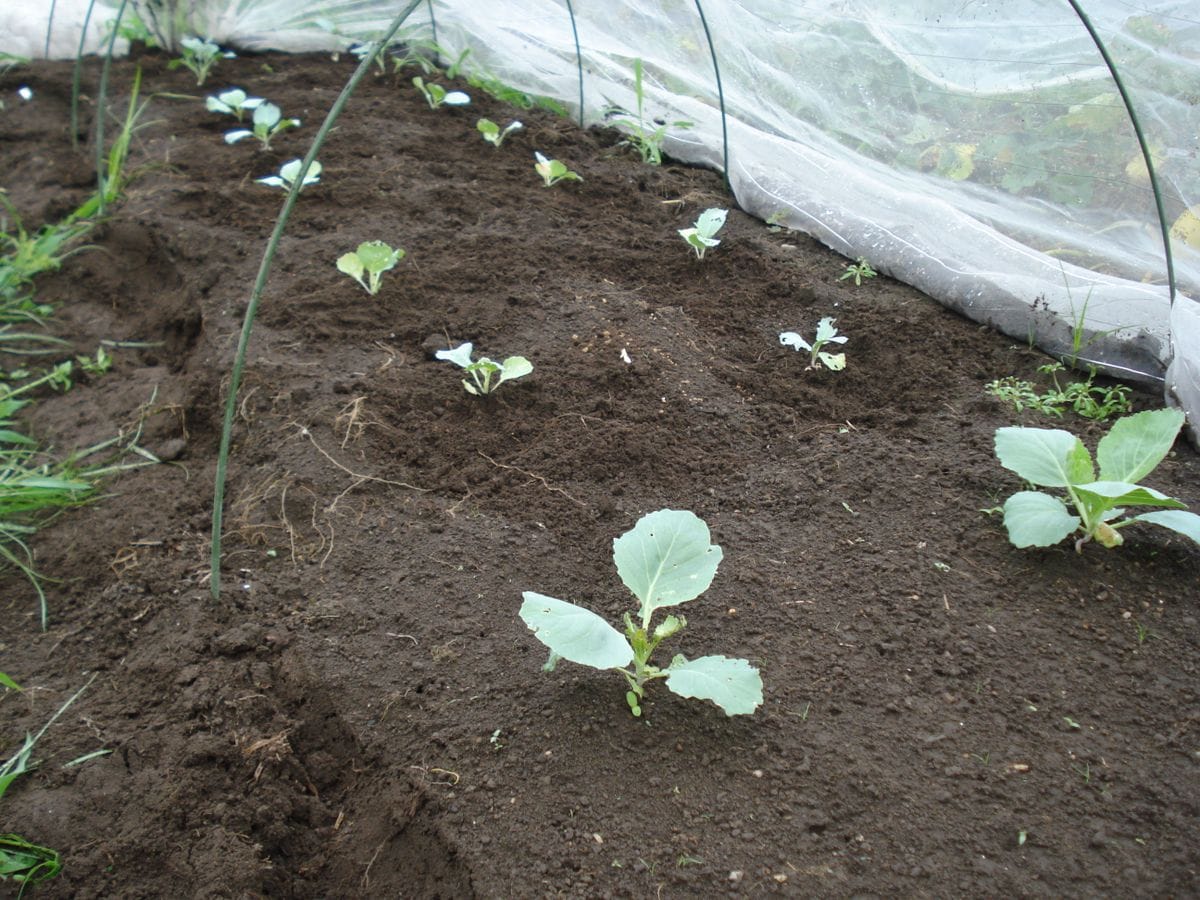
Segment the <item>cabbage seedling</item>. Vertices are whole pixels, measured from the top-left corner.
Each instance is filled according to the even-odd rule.
[[[222,53],[219,46],[210,40],[193,37],[188,37],[181,40],[181,57],[168,63],[169,68],[185,67],[195,75],[197,86],[202,86],[219,57],[232,58],[237,54],[230,52]]]
[[[263,98],[251,97],[239,88],[233,88],[206,98],[206,107],[209,111],[234,116],[239,122],[243,121],[244,114],[248,111],[252,111],[265,102]]]
[[[665,509],[643,516],[632,529],[613,541],[613,559],[621,580],[640,602],[637,622],[626,612],[624,636],[598,615],[580,606],[530,591],[524,592],[519,616],[551,652],[544,670],[552,671],[560,658],[598,669],[615,669],[628,681],[627,702],[634,716],[641,716],[645,687],[651,680],[666,679],[667,687],[681,697],[711,700],[728,715],[750,714],[763,702],[760,672],[743,659],[711,655],[690,660],[678,653],[664,669],[649,662],[658,645],[687,626],[684,616],[668,615],[653,629],[650,622],[657,609],[694,600],[710,586],[723,555],[720,546],[711,543],[708,525],[692,512]]]
[[[470,96],[460,91],[448,91],[440,85],[433,83],[426,83],[419,75],[412,79],[413,85],[422,93],[431,109],[436,109],[443,105],[454,106],[463,106],[470,104]]]
[[[486,118],[480,118],[477,123],[477,128],[484,139],[498,149],[509,134],[523,128],[523,123],[515,120],[502,129],[497,124]]]
[[[535,152],[535,170],[543,179],[545,187],[551,187],[563,180],[571,180],[580,181],[584,180],[575,172],[568,169],[566,165],[555,159],[548,159],[539,152]]]
[[[473,395],[487,395],[494,391],[505,381],[523,377],[533,372],[533,366],[526,358],[518,356],[507,357],[501,364],[484,357],[472,362],[473,343],[467,342],[456,348],[437,351],[435,355],[437,359],[451,362],[463,368],[470,377],[470,381],[464,379],[462,383],[467,392]]]
[[[692,227],[685,229],[679,229],[678,233],[695,252],[698,259],[702,260],[707,249],[717,246],[721,242],[713,237],[725,223],[728,210],[717,208],[710,208],[701,213]]]
[[[844,353],[833,354],[821,350],[828,343],[844,344],[848,341],[847,336],[839,334],[835,326],[836,319],[826,317],[819,320],[813,344],[809,344],[805,339],[795,332],[782,332],[779,336],[780,343],[797,351],[810,351],[810,363],[805,370],[819,369],[823,365],[833,371],[844,370],[846,363]]]
[[[391,269],[406,255],[402,248],[393,248],[381,241],[370,241],[359,244],[355,251],[343,255],[336,260],[338,270],[354,278],[371,296],[378,293],[382,274]],[[363,278],[365,273],[367,280]]]
[[[269,102],[263,102],[253,110],[253,130],[240,129],[227,132],[224,139],[227,144],[233,144],[251,136],[259,139],[263,150],[269,150],[271,141],[276,135],[289,128],[298,127],[302,122],[297,118],[283,118],[279,107]]]
[[[282,165],[278,174],[256,179],[256,182],[269,186],[291,189],[299,173],[302,162],[299,158]],[[319,161],[314,160],[305,175],[301,188],[319,182],[322,167]]]
[[[1098,480],[1091,455],[1081,440],[1066,430],[1003,426],[995,432],[995,452],[1000,464],[1034,486],[1064,488],[1076,514],[1058,497],[1038,491],[1021,491],[1009,497],[1003,507],[1004,521],[1010,541],[1018,548],[1052,546],[1078,531],[1083,533],[1074,543],[1077,553],[1092,538],[1109,549],[1121,545],[1124,539],[1119,530],[1138,521],[1167,527],[1200,543],[1200,516],[1186,511],[1184,503],[1136,483],[1155,468],[1170,450],[1183,423],[1185,414],[1177,410],[1163,409],[1142,412],[1119,419],[1097,444]],[[1158,510],[1118,520],[1130,506],[1158,507]]]

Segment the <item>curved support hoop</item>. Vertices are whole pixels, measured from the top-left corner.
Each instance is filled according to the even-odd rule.
[[[729,177],[729,146],[725,102],[717,55],[711,34],[700,0],[693,0],[700,18],[709,48],[714,70],[718,93],[721,117],[723,148],[723,178],[727,189],[731,189]]]
[[[45,59],[49,59],[51,39],[52,32],[57,0],[51,0],[48,18],[43,57]]]
[[[1176,284],[1168,221],[1158,179],[1149,147],[1131,98],[1118,71],[1117,67],[1091,22],[1076,0],[1067,0],[1083,24],[1102,57],[1117,87],[1136,135],[1146,167],[1158,215],[1163,244],[1168,283],[1169,301],[1173,306],[1176,296]]]
[[[366,54],[330,108],[302,163],[284,203],[264,253],[245,313],[231,373],[224,411],[223,425],[218,455],[213,500],[210,564],[210,591],[213,599],[219,599],[223,511],[227,466],[231,443],[236,401],[255,317],[277,249],[306,175],[347,102],[370,67],[389,44],[406,19],[420,4],[421,0],[409,0],[371,53]]]
[[[432,41],[435,46],[438,46],[436,21],[433,9],[432,0],[426,0],[426,4],[430,19],[432,37]]]
[[[572,0],[566,0],[566,5],[570,18],[576,52],[579,92],[579,116],[578,120],[580,128],[584,128],[584,84],[581,51],[576,20]]]

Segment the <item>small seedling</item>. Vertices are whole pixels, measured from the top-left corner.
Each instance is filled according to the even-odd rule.
[[[497,148],[501,146],[508,135],[523,128],[523,124],[519,121],[514,120],[502,129],[497,124],[486,118],[482,118],[477,121],[476,126],[485,141]]]
[[[707,249],[717,246],[721,241],[713,237],[725,223],[728,210],[717,208],[710,208],[701,213],[692,227],[678,230],[679,234],[694,251],[698,259],[703,260]]]
[[[168,63],[169,68],[185,67],[195,75],[197,86],[202,86],[219,58],[232,58],[236,55],[231,52],[222,52],[217,44],[209,40],[196,37],[188,37],[181,40],[181,57]]]
[[[244,116],[247,111],[252,111],[265,102],[263,98],[249,96],[239,88],[233,88],[206,98],[206,108],[211,112],[234,116],[239,122],[243,121]]]
[[[874,270],[864,257],[858,257],[857,263],[847,265],[843,274],[839,277],[839,281],[847,280],[853,278],[855,285],[861,285],[864,279],[870,279],[876,277],[878,273]]]
[[[1073,381],[1064,386],[1058,381],[1058,373],[1065,369],[1061,363],[1056,362],[1038,367],[1038,371],[1051,376],[1054,384],[1054,390],[1039,394],[1032,383],[1011,376],[995,380],[985,386],[986,392],[1013,406],[1019,412],[1027,408],[1046,414],[1062,417],[1064,409],[1069,408],[1082,417],[1102,422],[1114,415],[1129,412],[1132,408],[1128,387],[1121,384],[1106,388],[1095,384],[1096,368],[1090,368],[1086,381]]]
[[[1144,645],[1147,640],[1149,640],[1152,634],[1149,628],[1142,623],[1135,623],[1135,633],[1137,642],[1139,646]]]
[[[995,432],[995,452],[1000,464],[1035,486],[1064,488],[1076,514],[1060,498],[1038,491],[1021,491],[1009,497],[1004,504],[1004,521],[1010,541],[1018,548],[1052,546],[1078,531],[1083,533],[1075,542],[1076,551],[1093,538],[1108,549],[1124,543],[1119,529],[1138,522],[1155,524],[1175,531],[1200,543],[1200,516],[1186,511],[1184,503],[1136,482],[1153,471],[1170,450],[1185,418],[1179,410],[1164,409],[1143,412],[1119,419],[1098,443],[1096,457],[1099,467],[1098,480],[1091,455],[1080,439],[1066,430],[1017,427],[1002,427]],[[1157,510],[1116,521],[1131,506],[1159,507]]]
[[[111,370],[113,363],[112,357],[103,346],[99,346],[94,357],[80,355],[76,357],[76,361],[85,373],[94,377],[107,373]]]
[[[845,344],[849,337],[839,334],[835,325],[836,319],[827,316],[819,321],[812,345],[796,332],[783,332],[779,334],[779,340],[782,345],[791,347],[797,351],[805,351],[810,353],[810,362],[806,370],[819,369],[823,365],[833,371],[841,371],[846,367],[845,353],[832,354],[821,349],[828,343]]]
[[[19,898],[27,886],[45,881],[59,874],[62,868],[59,853],[50,848],[33,844],[15,833],[0,834],[0,880],[11,879],[22,887]]]
[[[664,669],[650,663],[657,645],[686,627],[686,618],[669,614],[653,630],[650,623],[656,610],[694,600],[710,586],[723,555],[720,546],[710,543],[709,527],[692,512],[665,509],[643,516],[632,529],[613,541],[613,559],[621,580],[640,602],[638,623],[626,612],[624,636],[596,613],[571,603],[526,590],[519,616],[550,651],[544,670],[552,671],[560,658],[598,669],[614,669],[628,681],[626,700],[634,716],[641,716],[645,688],[651,680],[666,679],[667,687],[681,697],[711,700],[728,715],[751,714],[763,701],[761,676],[746,660],[712,655],[691,660],[678,653]]]
[[[350,47],[348,52],[360,61],[374,53],[377,47],[377,43],[372,41],[354,45]],[[386,73],[385,57],[387,54],[387,50],[385,50],[375,57],[375,63],[381,75]]]
[[[543,179],[545,187],[551,187],[563,180],[583,181],[583,179],[575,172],[567,168],[565,164],[555,159],[548,159],[539,152],[535,152],[535,170]]]
[[[370,241],[359,244],[355,251],[347,253],[338,258],[336,265],[338,270],[355,279],[372,296],[378,293],[382,274],[391,269],[406,255],[402,248],[393,248],[381,241]],[[367,280],[363,278],[365,273]]]
[[[301,120],[294,118],[283,118],[279,107],[269,102],[263,102],[254,109],[252,120],[253,130],[239,129],[227,132],[224,139],[227,144],[233,144],[252,136],[259,140],[263,150],[269,150],[271,141],[278,134],[288,129],[300,126]]]
[[[620,142],[618,146],[629,146],[634,148],[639,154],[643,163],[653,165],[662,165],[662,146],[668,127],[679,128],[690,128],[693,123],[686,121],[676,121],[669,124],[658,120],[647,120],[644,114],[644,78],[643,61],[639,58],[634,61],[636,109],[636,118],[632,117],[627,111],[618,107],[610,107],[606,114],[624,116],[612,120],[614,125],[622,126],[628,130],[626,139]]]
[[[435,83],[427,83],[419,75],[412,79],[413,85],[422,93],[431,109],[438,109],[441,105],[454,106],[463,106],[470,104],[470,96],[460,91],[448,91],[440,85]]]
[[[299,174],[302,163],[301,159],[296,159],[282,165],[278,174],[255,179],[257,182],[268,186],[284,188],[290,190]],[[322,167],[319,161],[314,160],[305,175],[301,188],[319,182]]]
[[[485,357],[472,361],[473,343],[467,342],[456,348],[437,351],[435,355],[437,359],[451,362],[463,368],[470,377],[470,381],[464,379],[462,383],[467,392],[473,395],[487,395],[494,391],[505,381],[523,377],[533,372],[533,366],[526,358],[518,356],[507,357],[502,363],[497,363]]]

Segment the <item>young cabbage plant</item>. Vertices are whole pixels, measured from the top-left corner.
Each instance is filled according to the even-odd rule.
[[[206,98],[206,108],[211,112],[234,116],[239,122],[243,121],[244,116],[247,111],[252,111],[265,102],[263,98],[248,96],[241,88],[233,88]]]
[[[296,159],[282,165],[278,174],[256,179],[256,182],[269,186],[290,189],[298,176],[301,168],[302,160]],[[322,166],[318,161],[314,160],[305,175],[301,188],[319,182]]]
[[[185,67],[195,75],[197,86],[202,86],[219,58],[232,58],[236,55],[232,52],[222,52],[217,44],[209,40],[196,37],[187,37],[180,40],[181,57],[168,63],[169,68]]]
[[[422,93],[431,109],[438,109],[441,105],[454,106],[464,106],[470,104],[470,96],[460,91],[448,91],[440,85],[435,83],[427,83],[419,75],[412,79],[413,85]]]
[[[1018,548],[1051,546],[1080,531],[1075,544],[1077,553],[1091,539],[1110,549],[1124,541],[1120,530],[1139,521],[1166,527],[1200,543],[1200,516],[1186,511],[1183,503],[1137,482],[1150,473],[1169,452],[1185,419],[1179,410],[1163,409],[1142,412],[1119,419],[1097,445],[1098,478],[1091,455],[1080,439],[1066,430],[1003,426],[995,432],[995,452],[1000,464],[1034,486],[1065,489],[1070,506],[1058,497],[1039,491],[1021,491],[1009,497],[1003,505],[1004,521],[1010,541]],[[1157,507],[1154,511],[1121,519],[1128,507]]]
[[[645,688],[652,680],[665,679],[668,688],[682,697],[711,700],[729,716],[752,713],[763,701],[761,676],[747,660],[716,655],[690,659],[678,653],[667,666],[659,668],[650,659],[660,643],[686,627],[684,616],[667,615],[657,626],[651,627],[655,610],[694,600],[710,586],[722,557],[721,547],[710,543],[709,529],[704,521],[691,512],[665,509],[643,516],[632,529],[613,541],[613,558],[620,578],[640,602],[636,620],[627,612],[624,617],[625,633],[619,632],[597,614],[574,604],[530,591],[524,592],[519,616],[551,653],[544,669],[551,672],[560,658],[598,669],[614,669],[625,678],[629,688],[625,697],[633,715],[641,716]]]
[[[263,102],[254,109],[252,121],[253,130],[240,129],[227,132],[224,139],[227,144],[233,144],[252,136],[259,140],[263,150],[269,150],[271,141],[277,135],[286,129],[300,126],[301,120],[294,118],[283,118],[279,107],[269,102]]]
[[[393,248],[384,242],[376,240],[359,244],[355,251],[347,253],[337,259],[336,263],[337,269],[355,279],[372,296],[378,293],[382,274],[395,266],[406,254],[402,248]],[[367,280],[363,278],[365,273]]]
[[[685,229],[679,229],[678,233],[695,252],[698,259],[703,260],[706,250],[719,245],[720,241],[713,236],[722,228],[726,220],[727,210],[718,208],[710,208],[701,213],[692,227]]]
[[[562,162],[555,159],[549,159],[540,153],[535,151],[535,170],[543,179],[545,187],[551,187],[560,182],[565,180],[584,181],[577,173],[569,169]]]
[[[832,354],[821,349],[828,343],[844,344],[848,341],[847,336],[839,334],[835,326],[836,318],[826,317],[819,321],[812,345],[796,332],[781,332],[778,339],[782,345],[791,347],[797,351],[805,351],[810,353],[810,362],[806,370],[820,369],[823,364],[832,371],[841,371],[846,367],[845,353]]]
[[[486,118],[480,118],[477,123],[477,128],[485,141],[497,148],[501,146],[508,135],[523,128],[523,124],[519,121],[514,120],[502,129],[494,122]]]
[[[456,348],[437,351],[435,355],[437,359],[451,362],[463,368],[471,380],[463,379],[462,384],[468,393],[479,396],[485,396],[493,392],[504,382],[526,376],[533,371],[533,366],[525,357],[511,356],[498,363],[485,357],[472,361],[473,343],[467,342]]]

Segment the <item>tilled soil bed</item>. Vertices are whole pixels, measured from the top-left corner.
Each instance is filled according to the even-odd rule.
[[[838,281],[847,262],[799,234],[773,230],[736,210],[716,174],[674,165],[646,168],[607,130],[584,131],[546,111],[511,110],[477,92],[470,108],[430,110],[405,76],[373,75],[359,88],[322,153],[323,179],[301,196],[263,299],[236,414],[220,600],[209,596],[208,531],[223,398],[244,309],[284,194],[253,181],[303,153],[354,63],[318,55],[225,59],[205,89],[153,54],[140,59],[151,100],[132,148],[137,177],[109,219],[37,290],[77,354],[117,340],[114,371],[40,398],[23,427],[60,453],[142,427],[141,443],[165,460],[109,481],[103,499],[51,521],[31,543],[47,583],[51,625],[40,631],[34,592],[18,573],[4,573],[0,666],[27,689],[0,699],[0,756],[7,757],[95,672],[94,683],[37,745],[42,765],[0,800],[0,829],[61,850],[66,868],[41,897],[275,897],[1188,896],[1200,891],[1197,597],[1200,548],[1160,528],[1129,529],[1125,546],[1015,550],[991,509],[1022,485],[993,458],[994,429],[1011,423],[1071,428],[1093,447],[1104,426],[1011,411],[982,390],[1005,374],[1036,379],[1040,355],[887,278]],[[755,715],[735,717],[653,685],[640,720],[629,714],[620,677],[566,663],[544,674],[545,649],[516,616],[525,589],[576,601],[615,621],[634,604],[612,567],[612,540],[656,508],[691,509],[708,523],[725,556],[711,589],[684,609],[689,625],[664,651],[746,657],[762,670],[766,699]],[[72,151],[68,131],[70,64],[36,64],[0,78],[0,173],[28,228],[65,215],[91,190],[91,150]],[[266,151],[221,140],[232,122],[205,111],[201,97],[236,84],[304,120]],[[457,369],[432,354],[464,340],[492,358],[525,354],[536,370],[484,400],[464,393]],[[810,371],[777,333],[811,330],[826,315],[849,337],[845,372]],[[336,257],[373,238],[408,250],[373,298],[334,268]],[[1200,508],[1200,461],[1182,441],[1148,482]],[[698,262],[675,233],[713,205],[732,208],[718,247]],[[566,161],[584,180],[544,189],[533,168],[533,151]],[[475,132],[478,116],[526,124],[497,151]],[[115,65],[112,96],[128,97],[134,63]],[[84,127],[93,119],[97,63],[85,75]],[[66,769],[63,763],[103,747],[112,753]],[[1136,393],[1137,409],[1162,405],[1154,394]]]

